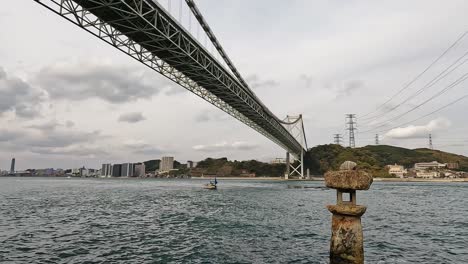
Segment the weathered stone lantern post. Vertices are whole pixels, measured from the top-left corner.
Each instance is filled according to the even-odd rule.
[[[364,263],[363,235],[361,221],[361,216],[366,212],[366,207],[361,205],[356,205],[356,190],[368,190],[373,181],[372,176],[365,172],[356,169],[356,163],[349,161],[345,161],[340,167],[340,171],[330,171],[325,174],[325,182],[326,186],[337,190],[337,205],[327,205],[327,209],[333,214],[332,219],[332,235],[330,245],[330,264],[346,263],[353,264],[360,264]],[[347,196],[343,197],[344,193]]]

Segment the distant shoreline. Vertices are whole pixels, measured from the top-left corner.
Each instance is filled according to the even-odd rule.
[[[374,181],[385,182],[468,182],[468,178],[464,178],[442,179],[431,179],[413,178],[374,178]]]
[[[434,179],[412,178],[373,178],[374,182],[449,182],[447,183],[454,182],[468,182],[468,178],[440,179]],[[324,181],[324,177],[312,177],[309,179],[299,179],[295,178],[286,180],[280,177],[217,177],[218,180],[265,180],[288,181]],[[192,177],[192,179],[210,179],[210,177]]]
[[[440,179],[434,179],[412,178],[373,178],[374,182],[425,182],[448,183],[468,183],[468,178]],[[309,179],[300,179],[296,178],[288,179],[287,180],[281,177],[217,177],[218,180],[249,180],[256,181],[254,180],[267,181],[324,181],[324,177],[312,177]],[[93,177],[71,177],[74,178],[99,179],[132,179],[136,180],[141,179],[179,179],[177,178],[157,178],[145,177],[141,178],[137,177],[111,177],[107,178]],[[67,177],[61,176],[0,176],[0,178],[65,178]],[[191,179],[202,180],[210,180],[215,178],[213,177],[191,177]]]

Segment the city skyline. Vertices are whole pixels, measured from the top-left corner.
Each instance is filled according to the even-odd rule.
[[[15,23],[15,28],[5,28],[0,49],[0,92],[5,102],[0,109],[0,168],[8,168],[12,155],[22,161],[17,164],[19,170],[46,164],[50,167],[79,167],[85,164],[98,169],[103,162],[123,163],[133,160],[147,160],[162,156],[176,156],[184,160],[200,160],[207,156],[246,160],[250,159],[267,160],[285,156],[284,151],[262,136],[236,120],[92,37],[31,1],[20,0],[7,2],[0,15],[0,21]],[[381,5],[368,3],[351,6],[347,4],[302,2],[276,5],[264,10],[262,1],[251,3],[252,9],[244,10],[245,19],[234,25],[226,21],[238,15],[245,2],[229,3],[231,12],[219,13],[221,7],[225,8],[226,3],[208,0],[199,2],[200,8],[232,59],[258,96],[278,116],[302,113],[310,146],[331,143],[331,137],[345,128],[344,113],[357,113],[356,145],[373,144],[374,134],[362,135],[360,116],[372,110],[415,76],[465,31],[463,20],[468,3],[461,1],[454,1],[445,5],[446,16],[440,17],[438,2],[424,1],[424,5],[399,1]],[[461,154],[468,155],[464,136],[467,126],[462,114],[465,104],[460,103],[438,114],[381,135],[380,143],[412,148],[427,146],[427,134],[432,133],[434,148]],[[429,109],[438,107],[461,95],[463,89],[454,89],[449,95],[435,102]],[[279,65],[272,51],[283,50],[288,56]],[[446,58],[453,59],[467,46],[466,40]],[[280,11],[293,19],[279,22],[274,14]],[[24,36],[44,39],[31,50],[30,39]],[[423,108],[418,114],[426,113],[429,108]],[[23,10],[24,16],[17,15],[17,10]],[[279,37],[277,29],[288,38]],[[422,86],[423,82],[415,85],[414,90]],[[324,18],[323,13],[334,14]],[[332,35],[326,29],[334,29]],[[260,16],[256,10],[263,10]],[[445,65],[451,60],[444,60]]]

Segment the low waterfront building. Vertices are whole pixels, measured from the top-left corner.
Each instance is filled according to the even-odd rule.
[[[76,175],[80,175],[81,173],[80,172],[81,168],[72,168],[71,173],[71,174]]]
[[[191,169],[192,167],[193,169],[194,162],[190,160],[188,161],[187,162],[187,168]]]
[[[440,177],[440,173],[436,171],[420,171],[416,172],[416,177],[419,178],[431,179]]]
[[[459,169],[459,162],[450,162],[452,163],[448,163],[446,164],[448,169],[452,169],[456,170]]]
[[[286,159],[284,158],[277,158],[273,159],[270,163],[271,164],[284,164],[286,163]]]
[[[402,178],[407,175],[407,171],[404,167],[400,165],[395,164],[393,165],[387,165],[388,171],[389,174],[397,177]]]
[[[436,162],[438,161],[434,161],[430,162],[426,162],[416,163],[415,164],[414,166],[415,170],[420,170],[435,169],[439,169],[444,168],[448,165],[447,164]]]

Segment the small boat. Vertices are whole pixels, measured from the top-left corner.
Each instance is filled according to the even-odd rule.
[[[207,185],[206,183],[203,188],[206,189],[212,190],[216,190],[217,188],[217,182],[216,177],[214,181],[210,181]]]

